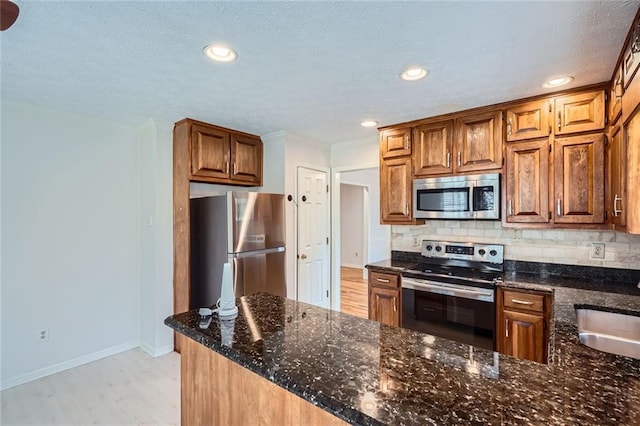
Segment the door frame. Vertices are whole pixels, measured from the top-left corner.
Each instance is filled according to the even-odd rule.
[[[332,197],[331,168],[302,162],[294,162],[295,172],[294,192],[296,202],[294,212],[293,258],[294,262],[295,296],[295,300],[298,301],[299,289],[298,273],[299,275],[298,261],[299,210],[297,205],[300,197],[298,181],[298,172],[300,168],[326,173],[327,177],[327,184],[329,187],[329,192],[327,197],[327,201],[325,217],[326,218],[329,231],[329,243],[328,260],[329,270],[327,276],[329,279],[328,287],[329,293],[329,307],[333,306],[332,275],[332,268],[333,261],[332,256],[333,236],[331,226]]]
[[[338,167],[331,168],[331,222],[331,248],[332,252],[331,257],[331,287],[330,291],[331,299],[331,309],[340,311],[340,297],[341,281],[340,262],[341,256],[339,240],[341,235],[340,216],[340,195],[341,173],[351,171],[376,168],[379,169],[380,165],[379,162],[371,162]],[[389,238],[389,253],[391,249],[391,238]],[[389,231],[391,234],[391,225]],[[369,261],[365,260],[365,264]]]

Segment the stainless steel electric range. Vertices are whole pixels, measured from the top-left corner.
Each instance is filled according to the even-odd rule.
[[[483,244],[429,241],[424,240],[421,245],[421,253],[423,262],[402,274],[402,323],[403,327],[488,349],[495,350],[495,286],[503,277],[504,246]]]

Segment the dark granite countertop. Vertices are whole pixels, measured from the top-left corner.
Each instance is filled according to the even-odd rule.
[[[545,365],[501,355],[494,352],[405,329],[394,328],[364,319],[265,294],[256,294],[238,299],[239,315],[233,322],[222,322],[215,316],[207,329],[199,329],[199,316],[195,310],[169,317],[164,322],[176,330],[352,424],[404,424],[408,425],[447,424],[527,424],[640,425],[640,360],[603,353],[579,344],[574,322],[557,317],[555,332],[555,363]],[[640,297],[629,295],[616,295],[620,298],[631,298],[640,307]],[[582,294],[562,294],[568,299]],[[581,292],[570,287],[571,292]]]
[[[383,270],[391,270],[401,272],[407,269],[411,269],[418,263],[414,261],[402,260],[391,259],[387,259],[381,261],[370,263],[366,265],[366,269]]]

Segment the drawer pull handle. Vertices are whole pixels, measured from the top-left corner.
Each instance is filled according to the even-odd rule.
[[[529,306],[534,304],[534,302],[529,301],[525,301],[517,299],[511,299],[511,302],[517,304],[525,305],[529,305]]]
[[[388,279],[377,278],[376,280],[379,282],[388,283],[390,283],[390,280]]]

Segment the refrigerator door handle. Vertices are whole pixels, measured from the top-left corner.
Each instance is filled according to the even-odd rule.
[[[280,247],[257,250],[244,252],[232,253],[229,256],[233,258],[243,258],[272,253],[284,252],[286,247],[282,246]]]

